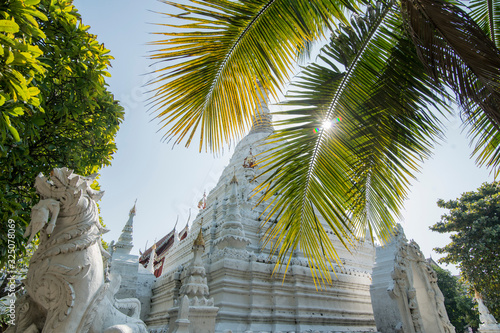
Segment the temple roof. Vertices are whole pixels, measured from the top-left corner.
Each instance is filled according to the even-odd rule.
[[[139,262],[144,265],[149,259],[152,250],[155,249],[156,257],[160,256],[170,249],[174,242],[175,232],[175,227],[167,234],[158,241],[156,242],[142,253],[139,259]],[[184,229],[179,232],[179,238],[184,239],[187,235],[189,228],[187,224]]]

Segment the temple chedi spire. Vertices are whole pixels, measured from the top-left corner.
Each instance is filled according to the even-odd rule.
[[[260,132],[269,133],[273,132],[272,122],[272,118],[268,107],[269,101],[268,97],[267,92],[263,87],[260,82],[257,82],[258,88],[260,91],[256,92],[259,94],[259,103],[255,110],[255,114],[253,118],[253,122],[251,130],[249,134]]]
[[[143,306],[142,310],[138,306],[139,312],[144,312],[149,306],[151,296],[149,291],[155,279],[154,275],[148,272],[138,264],[139,256],[130,253],[133,246],[132,240],[133,230],[133,220],[136,214],[136,200],[133,206],[130,210],[128,219],[117,242],[113,246],[114,250],[110,266],[110,276],[121,276],[121,283],[119,289],[115,296],[119,299],[123,299],[138,298]]]
[[[163,267],[153,287],[147,322],[150,332],[164,332],[167,326],[170,333],[201,332],[205,333],[286,332],[375,332],[376,328],[369,291],[374,252],[373,245],[361,243],[353,253],[345,250],[340,240],[331,235],[331,240],[339,250],[338,254],[343,264],[321,272],[329,275],[336,286],[318,292],[309,268],[311,264],[300,251],[296,251],[292,259],[280,268],[275,267],[278,258],[277,254],[269,248],[260,236],[266,232],[280,216],[274,215],[269,219],[265,218],[264,209],[280,197],[272,197],[261,203],[262,196],[254,190],[266,176],[256,177],[264,172],[269,175],[274,172],[265,161],[271,149],[278,147],[281,143],[267,139],[273,132],[266,96],[261,88],[261,103],[256,106],[252,130],[235,147],[231,158],[214,187],[206,193],[206,197],[199,202],[199,210],[192,224],[192,230],[160,255],[159,267]],[[316,222],[326,229],[330,223],[320,217]],[[252,89],[259,91],[256,84]]]
[[[125,225],[119,238],[117,242],[114,246],[117,253],[121,253],[130,254],[131,250],[133,247],[133,219],[136,214],[136,206],[137,198],[134,204],[129,213],[129,218]]]
[[[202,233],[202,229],[201,226],[197,237],[194,241],[192,246],[193,256],[191,264],[186,272],[186,281],[180,289],[179,294],[182,296],[187,295],[190,300],[196,297],[199,301],[205,298],[209,296],[209,291],[204,265],[202,261],[202,256],[205,249],[205,242]]]

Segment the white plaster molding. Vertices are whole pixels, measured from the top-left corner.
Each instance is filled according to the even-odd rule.
[[[449,321],[444,305],[444,298],[437,284],[437,275],[423,255],[417,243],[413,241],[408,242],[400,225],[398,224],[393,240],[383,248],[377,248],[376,264],[373,273],[373,283],[371,289],[371,293],[375,317],[378,330],[385,333],[399,332],[412,333],[426,332],[447,333],[455,332],[454,328]]]
[[[481,297],[476,293],[475,300],[478,305],[478,310],[480,314],[480,321],[481,323],[479,329],[479,333],[496,333],[500,332],[500,326],[496,320],[485,305]]]

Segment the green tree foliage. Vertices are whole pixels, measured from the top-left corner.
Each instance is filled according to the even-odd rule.
[[[432,267],[436,271],[438,279],[437,283],[444,296],[445,307],[451,324],[456,328],[456,332],[465,332],[466,327],[470,327],[475,331],[477,331],[479,324],[479,315],[472,297],[468,293],[468,287],[457,277],[452,275],[450,271],[443,269],[437,265]]]
[[[111,163],[112,155],[116,150],[114,139],[123,118],[123,110],[107,89],[104,78],[110,75],[106,71],[112,58],[107,49],[96,40],[96,36],[88,32],[89,27],[82,24],[80,16],[70,0],[9,0],[0,2],[0,109],[1,115],[0,134],[0,260],[3,265],[6,259],[7,239],[6,221],[13,218],[17,225],[15,241],[17,253],[22,254],[25,250],[25,240],[22,236],[29,220],[30,208],[38,200],[32,185],[39,172],[47,174],[55,167],[67,166],[80,174],[88,175],[94,173],[100,168]]]
[[[5,157],[8,148],[5,144],[21,141],[18,131],[12,122],[18,116],[23,115],[27,108],[32,112],[37,112],[37,107],[41,104],[38,97],[39,91],[33,81],[34,77],[45,73],[40,57],[43,53],[39,46],[34,44],[35,39],[47,37],[40,28],[39,21],[46,21],[47,17],[34,6],[40,1],[7,0],[0,4],[0,68],[1,72],[0,81],[0,131],[1,135],[0,150],[0,155]],[[11,138],[7,138],[7,133],[10,133]]]
[[[450,210],[448,214],[442,216],[441,221],[432,226],[431,230],[443,233],[451,233],[451,243],[442,248],[435,248],[437,252],[446,255],[439,262],[455,264],[459,266],[463,277],[475,290],[481,294],[486,305],[498,321],[500,317],[500,219],[500,191],[498,182],[485,183],[476,191],[464,193],[459,199],[447,201],[439,200],[437,206]]]

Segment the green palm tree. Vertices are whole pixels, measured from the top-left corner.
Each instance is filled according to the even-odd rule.
[[[389,236],[400,211],[411,180],[442,134],[442,126],[436,116],[450,112],[448,87],[454,92],[475,142],[479,163],[496,167],[500,160],[498,147],[500,118],[499,103],[500,53],[495,44],[498,39],[498,4],[482,0],[473,0],[471,17],[457,5],[447,0],[403,0],[368,3],[351,0],[191,0],[190,5],[164,1],[182,13],[165,15],[178,23],[164,26],[182,28],[180,32],[159,33],[165,38],[155,43],[159,48],[151,58],[167,63],[158,73],[153,103],[166,130],[165,138],[188,144],[199,134],[200,149],[216,151],[241,136],[248,128],[262,92],[257,83],[276,98],[295,72],[297,61],[317,40],[325,43],[316,61],[301,69],[287,94],[286,111],[278,112],[283,116],[269,140],[278,143],[265,160],[272,173],[258,188],[265,193],[262,200],[272,200],[267,216],[280,217],[267,234],[267,239],[273,239],[282,264],[287,263],[293,250],[299,247],[309,257],[314,277],[330,279],[325,270],[339,258],[317,216],[322,216],[336,235],[348,248],[367,232],[383,240]]]

